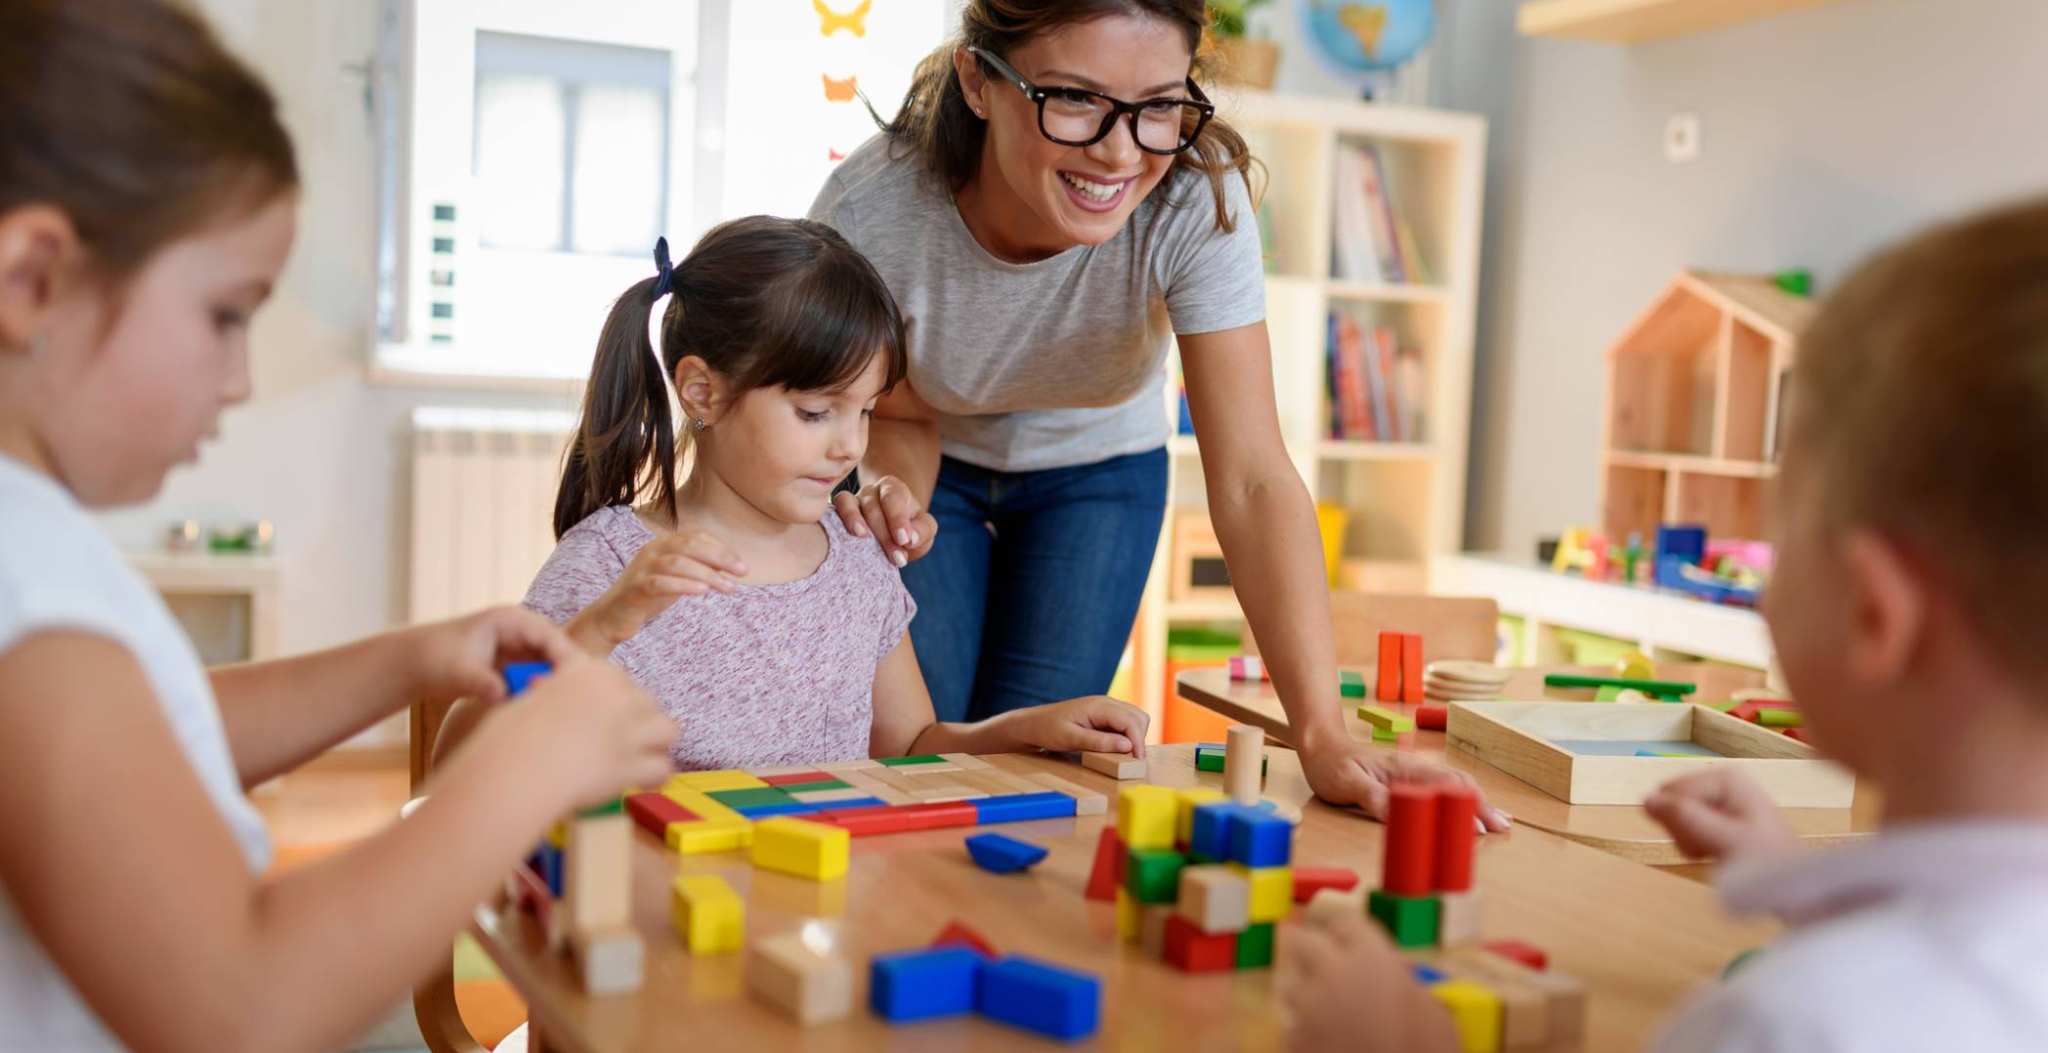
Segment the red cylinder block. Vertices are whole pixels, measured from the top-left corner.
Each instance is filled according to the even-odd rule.
[[[1391,894],[1410,896],[1426,895],[1435,890],[1435,877],[1438,792],[1436,788],[1413,784],[1397,784],[1389,789],[1382,889]]]
[[[1473,863],[1477,833],[1476,818],[1478,795],[1474,788],[1462,784],[1448,785],[1440,791],[1437,807],[1435,882],[1438,891],[1457,892],[1469,890],[1472,883]]]

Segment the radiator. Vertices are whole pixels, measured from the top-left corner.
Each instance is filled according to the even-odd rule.
[[[520,599],[554,546],[551,519],[563,452],[575,424],[575,415],[564,412],[461,409],[422,407],[412,415],[412,506],[409,612],[412,622],[438,619]]]

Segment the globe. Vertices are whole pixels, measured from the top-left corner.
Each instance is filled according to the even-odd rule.
[[[1343,74],[1361,74],[1392,69],[1410,60],[1429,40],[1435,28],[1434,0],[1302,0],[1299,6],[1302,13],[1304,34],[1323,61]]]

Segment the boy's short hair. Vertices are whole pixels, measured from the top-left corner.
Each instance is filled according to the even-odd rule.
[[[1994,210],[1917,235],[1864,263],[1834,292],[1802,337],[1791,383],[1791,441],[1826,530],[1867,523],[1904,545],[1954,591],[1986,640],[2016,668],[2048,672],[2048,197]]]

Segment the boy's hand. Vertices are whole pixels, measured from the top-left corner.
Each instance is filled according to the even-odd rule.
[[[669,751],[679,732],[676,723],[622,670],[609,663],[572,653],[550,673],[533,681],[517,701],[495,711],[481,726],[477,739],[490,738],[489,744],[473,752],[495,756],[501,766],[562,795],[562,807],[586,806],[615,799],[626,786],[659,786],[673,770]]]
[[[1287,1015],[1289,1046],[1296,1053],[1388,1051],[1392,1053],[1455,1053],[1461,1047],[1449,1013],[1413,979],[1412,968],[1378,929],[1359,916],[1345,916],[1323,927],[1308,923],[1290,924],[1279,942],[1282,959],[1280,994]]]
[[[1648,813],[1673,835],[1680,849],[1690,858],[1724,861],[1796,852],[1800,842],[1762,787],[1746,775],[1719,768],[1679,777],[1658,788],[1643,804]]]
[[[1083,751],[1130,754],[1142,759],[1149,720],[1145,712],[1127,703],[1104,696],[1090,696],[1013,711],[1011,731],[1020,745],[1056,752]]]
[[[588,654],[603,658],[682,597],[714,591],[730,593],[738,586],[735,578],[747,574],[748,567],[729,546],[711,534],[698,530],[688,530],[659,536],[638,551],[612,586],[588,607],[563,626],[571,639]]]
[[[581,657],[567,636],[544,617],[521,607],[504,606],[449,620],[412,627],[400,632],[402,652],[410,669],[411,695],[423,701],[444,701],[457,698],[472,698],[487,702],[501,701],[506,693],[500,670],[509,663],[543,660],[558,666]]]
[[[1333,804],[1355,804],[1374,818],[1385,819],[1389,785],[1395,782],[1475,784],[1471,776],[1409,754],[1375,748],[1345,736],[1340,739],[1304,742],[1299,754],[1306,778],[1317,797]],[[1486,801],[1482,792],[1477,815],[1486,832],[1506,831],[1513,821],[1509,815]]]

